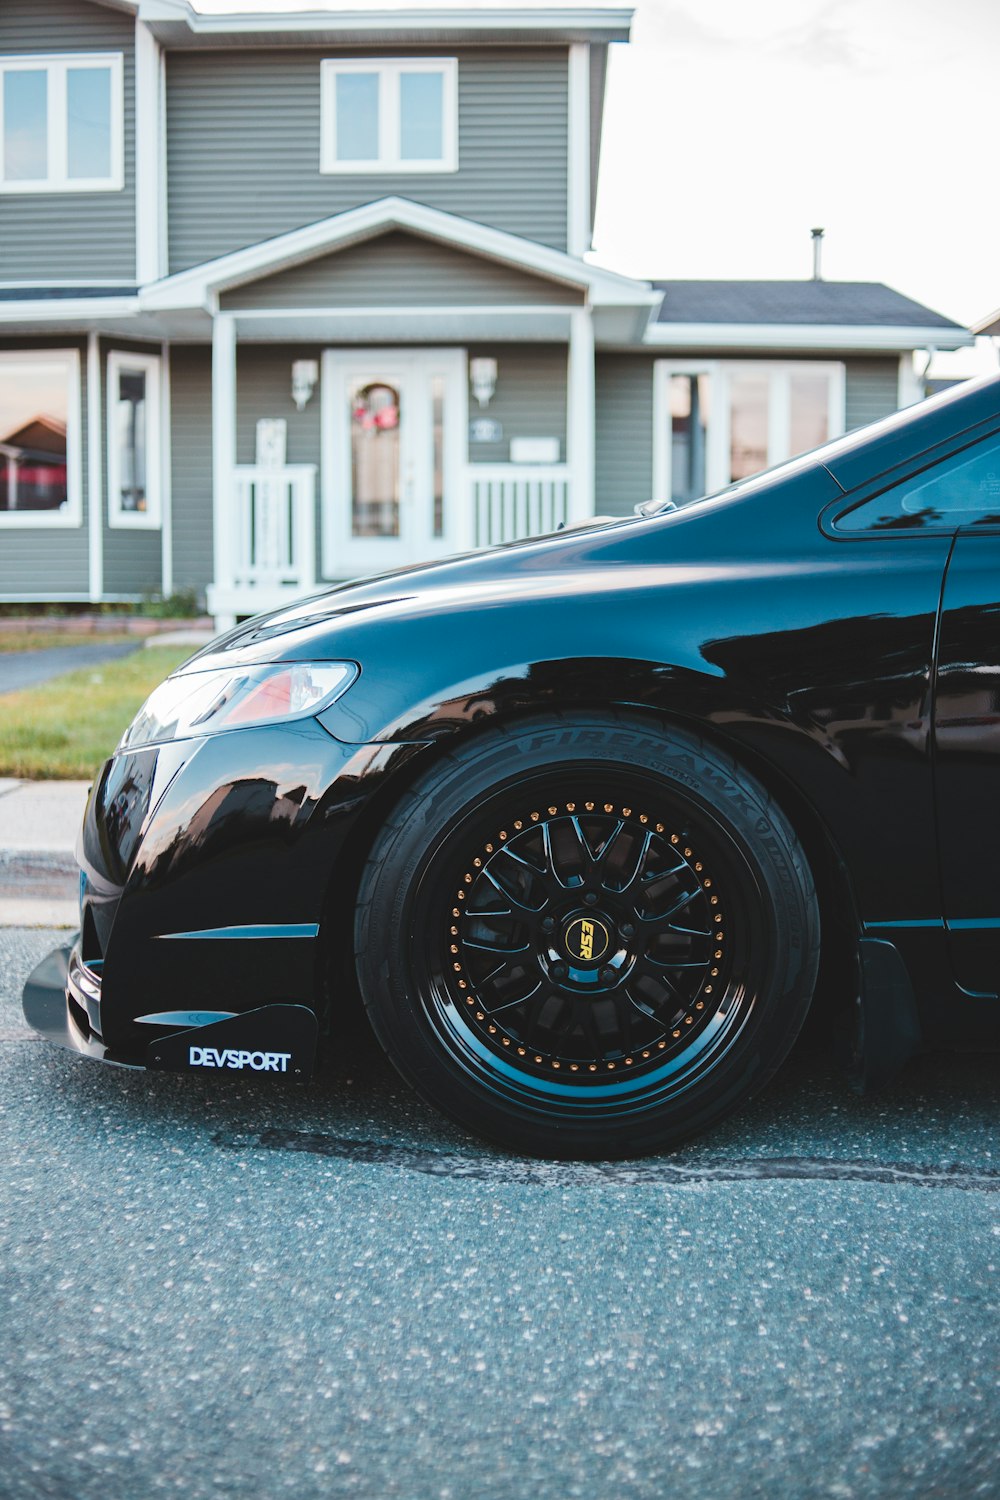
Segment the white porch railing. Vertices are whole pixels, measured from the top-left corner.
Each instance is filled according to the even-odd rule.
[[[230,549],[229,588],[264,593],[278,589],[300,594],[315,587],[315,484],[316,470],[314,465],[292,465],[274,469],[254,466],[237,466],[233,472],[233,530]]]
[[[568,465],[471,464],[469,468],[474,548],[483,548],[552,531],[568,521],[570,474]]]

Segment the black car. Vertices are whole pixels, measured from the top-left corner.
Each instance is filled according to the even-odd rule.
[[[917,1049],[991,1044],[1000,1031],[1000,844],[997,805],[1000,705],[1000,378],[969,384],[703,501],[363,581],[249,621],[201,652],[154,692],[95,781],[80,839],[81,932],[72,948],[51,954],[27,984],[24,1010],[35,1027],[93,1057],[140,1066],[304,1078],[321,1029],[334,1048],[357,992],[392,1063],[425,1097],[467,1127],[515,1148],[553,1156],[633,1154],[669,1145],[717,1121],[769,1081],[798,1034],[818,985],[843,1015],[863,1077],[884,1074]]]

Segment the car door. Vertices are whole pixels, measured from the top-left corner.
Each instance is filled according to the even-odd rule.
[[[935,782],[944,916],[953,971],[959,984],[971,993],[996,996],[1000,988],[1000,602],[1000,435],[995,435],[955,458],[939,489],[947,487],[959,525],[946,571],[942,598],[934,705]]]
[[[914,909],[902,920],[871,924],[875,928],[944,928],[952,972],[959,986],[972,994],[996,997],[1000,989],[1000,637],[1000,433],[981,424],[976,431],[950,440],[944,456],[924,455],[921,465],[889,485],[876,481],[874,491],[837,520],[836,532],[900,537],[926,557],[926,547],[945,546],[931,688],[931,758],[935,827],[928,826],[922,807],[910,805],[908,838],[936,844],[940,898],[937,911]]]

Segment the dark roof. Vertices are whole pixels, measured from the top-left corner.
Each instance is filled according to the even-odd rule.
[[[825,325],[956,329],[963,326],[880,283],[826,281],[822,280],[778,281],[653,281],[652,285],[665,294],[657,319],[661,323]]]
[[[24,286],[0,288],[0,302],[25,301],[68,300],[113,297],[130,297],[136,295],[137,287],[133,284],[118,286]]]

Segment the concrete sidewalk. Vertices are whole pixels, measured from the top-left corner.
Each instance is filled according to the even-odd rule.
[[[0,778],[0,927],[76,927],[78,917],[78,877],[74,851],[90,785],[83,781],[22,781]]]

